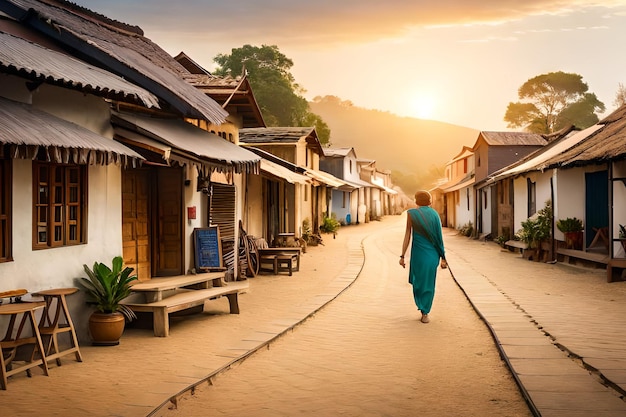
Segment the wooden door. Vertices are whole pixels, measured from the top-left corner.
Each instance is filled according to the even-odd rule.
[[[122,176],[122,219],[123,257],[125,265],[132,268],[140,280],[146,280],[151,278],[150,257],[150,221],[149,210],[150,190],[149,171],[141,169],[124,170]]]
[[[182,169],[166,168],[157,168],[156,172],[157,180],[156,194],[157,228],[155,238],[156,242],[155,248],[155,276],[162,276],[183,275],[183,241],[182,237],[183,223],[182,193],[183,175]]]

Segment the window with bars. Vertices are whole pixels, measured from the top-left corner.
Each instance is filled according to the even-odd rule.
[[[11,216],[12,198],[11,159],[0,159],[0,262],[7,262],[12,260],[12,234],[11,227],[12,221]]]
[[[85,243],[86,201],[86,167],[77,165],[66,165],[43,163],[33,163],[34,215],[34,232],[33,245],[34,249],[43,249]]]

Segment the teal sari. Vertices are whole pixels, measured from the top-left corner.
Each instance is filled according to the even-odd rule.
[[[445,252],[442,234],[441,221],[437,211],[427,205],[414,209],[408,210],[412,225],[412,241],[409,274],[409,282],[413,287],[413,294],[416,306],[424,314],[429,314],[434,298],[437,269],[441,258],[445,259]]]

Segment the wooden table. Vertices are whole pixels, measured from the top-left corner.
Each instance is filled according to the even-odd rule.
[[[187,287],[197,285],[201,288],[210,288],[209,282],[212,282],[213,286],[222,286],[224,282],[225,272],[210,272],[193,275],[188,275],[172,277],[165,277],[153,278],[149,280],[137,282],[130,287],[133,292],[140,292],[144,293],[146,301],[148,303],[162,300],[165,292]]]
[[[43,290],[33,294],[33,296],[40,296],[44,298],[45,306],[39,326],[39,331],[43,338],[47,337],[45,354],[47,362],[55,358],[58,366],[61,366],[61,357],[74,352],[77,361],[82,363],[82,358],[74,326],[69,311],[65,296],[73,294],[77,292],[78,288],[59,288],[55,289]],[[64,333],[69,335],[70,348],[64,350],[60,350],[58,339],[58,334]],[[50,354],[52,348],[55,352]]]
[[[43,370],[44,374],[48,377],[48,369],[41,337],[35,316],[35,311],[45,307],[45,302],[20,302],[0,305],[0,315],[9,316],[9,324],[4,338],[0,342],[0,389],[7,390],[7,378],[12,375],[24,371],[30,376],[30,369],[39,365]],[[12,363],[16,356],[17,350],[20,346],[33,345],[33,350],[30,357],[30,361],[26,361],[23,365],[16,366]],[[41,357],[35,361],[34,357],[37,350],[41,353]],[[15,327],[18,317],[20,322],[17,328]]]

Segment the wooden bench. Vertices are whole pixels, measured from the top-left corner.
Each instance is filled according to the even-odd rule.
[[[143,300],[139,294],[134,294],[121,302],[136,312],[148,312],[153,314],[153,325],[154,335],[158,337],[167,337],[169,334],[169,314],[180,311],[185,310],[204,305],[205,301],[219,298],[225,296],[229,299],[230,314],[239,314],[238,298],[238,294],[247,292],[248,286],[248,281],[237,281],[230,282],[225,285],[202,289],[189,289],[181,288],[174,290],[173,294],[156,301],[148,302],[142,302]]]
[[[507,240],[504,245],[510,250],[514,251],[519,250],[519,252],[523,255],[525,250],[528,249],[528,244],[522,241],[516,240]]]

